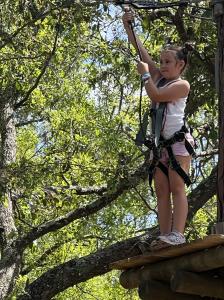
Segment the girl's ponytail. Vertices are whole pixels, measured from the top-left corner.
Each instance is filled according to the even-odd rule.
[[[194,50],[194,49],[191,43],[188,42],[187,41],[182,49],[183,54],[188,55],[189,52],[193,52]]]

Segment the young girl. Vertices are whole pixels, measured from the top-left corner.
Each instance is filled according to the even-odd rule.
[[[173,245],[181,244],[186,242],[184,235],[183,236],[188,210],[188,203],[185,190],[185,184],[181,172],[177,172],[177,168],[181,167],[183,173],[187,174],[190,166],[191,156],[185,146],[185,140],[193,146],[194,141],[190,133],[184,132],[184,140],[173,141],[173,137],[180,133],[184,125],[184,111],[190,88],[189,82],[180,77],[187,64],[187,49],[179,47],[169,47],[163,50],[160,55],[160,68],[158,68],[137,36],[134,36],[130,24],[133,20],[133,11],[126,11],[123,17],[123,23],[128,35],[129,40],[137,50],[139,49],[141,53],[142,59],[137,66],[137,70],[142,76],[145,86],[146,91],[153,104],[158,108],[159,103],[166,103],[165,109],[160,130],[160,139],[159,144],[165,141],[170,142],[169,149],[167,152],[168,147],[162,147],[161,155],[159,160],[160,168],[157,164],[153,173],[154,182],[158,205],[158,214],[160,231],[160,235],[157,240],[152,242],[151,246],[155,247],[162,243]],[[175,159],[176,167],[172,164]],[[167,171],[164,173],[164,166]]]

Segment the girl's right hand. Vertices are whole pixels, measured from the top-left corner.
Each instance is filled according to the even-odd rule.
[[[130,23],[130,22],[134,21],[134,13],[131,9],[127,9],[122,17],[122,19],[124,26],[128,26]]]

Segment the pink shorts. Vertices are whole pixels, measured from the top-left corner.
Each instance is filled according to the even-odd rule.
[[[176,157],[178,155],[181,156],[189,156],[189,152],[187,150],[185,146],[185,141],[180,141],[182,142],[177,142],[170,147],[172,147],[173,153]],[[166,166],[168,167],[169,160],[169,156],[167,151],[165,148],[162,150],[161,157],[159,160],[161,162]],[[185,137],[189,143],[193,146],[194,146],[194,140],[190,133],[186,133]]]

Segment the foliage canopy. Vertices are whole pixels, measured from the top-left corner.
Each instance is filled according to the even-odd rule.
[[[0,185],[1,205],[0,214],[1,236],[1,271],[0,275],[1,299],[76,299],[137,299],[136,291],[127,292],[120,288],[116,272],[109,272],[109,264],[128,255],[141,234],[157,226],[155,198],[147,190],[147,151],[136,147],[133,141],[139,126],[139,79],[136,69],[136,53],[128,44],[121,23],[121,9],[112,5],[98,5],[80,1],[6,0],[1,5],[0,49],[1,71],[1,114],[0,121],[1,143],[1,178]],[[209,11],[207,1],[202,1],[201,8],[194,6],[156,11],[138,11],[136,30],[149,49],[152,56],[158,59],[158,53],[168,38],[179,45],[189,40],[194,43],[195,50],[192,54],[189,67],[185,75],[191,84],[192,90],[187,109],[189,124],[193,127],[198,146],[198,159],[192,165],[192,174],[196,178],[189,192],[190,211],[187,231],[189,239],[206,234],[207,228],[215,222],[214,196],[215,192],[215,169],[217,161],[217,98],[215,92],[215,66],[216,28]],[[148,98],[143,96],[143,112],[148,106]]]

